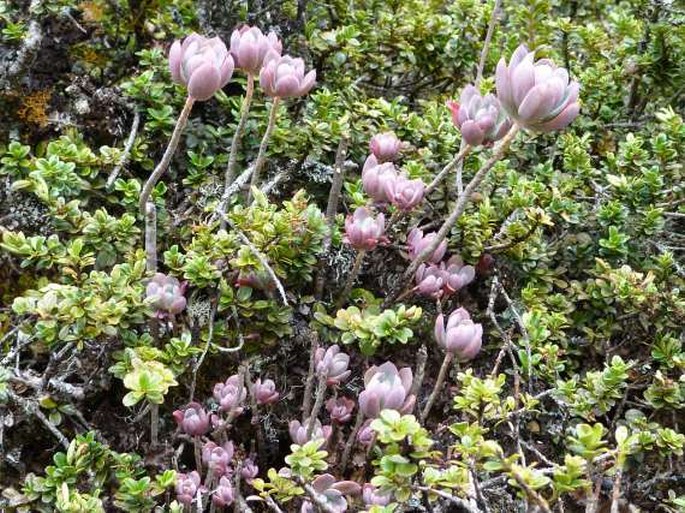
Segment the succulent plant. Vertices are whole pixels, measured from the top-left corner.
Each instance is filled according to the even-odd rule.
[[[326,377],[326,381],[328,385],[337,385],[346,380],[352,372],[348,369],[350,358],[346,353],[340,351],[339,346],[333,345],[326,349],[318,348],[315,355],[316,370],[318,374]]]
[[[218,446],[215,442],[209,441],[202,446],[202,462],[217,475],[222,475],[226,473],[233,458],[234,452],[234,447],[232,442],[227,442],[222,446]]]
[[[302,446],[303,445],[310,441],[317,440],[328,441],[332,432],[332,429],[330,425],[323,426],[319,419],[314,419],[314,426],[311,437],[307,437],[307,432],[309,425],[310,419],[306,419],[302,424],[299,420],[294,420],[289,423],[289,433],[294,443]]]
[[[377,203],[387,203],[390,201],[387,191],[387,185],[394,182],[398,178],[398,173],[394,165],[390,162],[379,164],[375,156],[371,155],[367,160],[362,171],[362,185],[365,192]]]
[[[146,298],[152,302],[153,307],[157,309],[159,315],[169,314],[173,315],[181,312],[185,309],[187,302],[184,296],[184,287],[176,278],[160,273],[156,273],[146,286]]]
[[[190,96],[196,100],[201,101],[208,100],[230,80],[234,69],[234,62],[224,43],[219,37],[209,38],[193,33],[181,41],[175,41],[170,49],[169,58],[169,66],[172,78],[176,82],[186,87]]]
[[[416,398],[409,394],[413,378],[411,369],[406,367],[399,370],[392,362],[386,362],[379,366],[373,366],[367,370],[364,376],[365,389],[359,394],[359,407],[366,417],[376,418],[382,409],[394,409],[400,411],[406,411],[412,408]]]
[[[355,210],[352,216],[348,216],[345,222],[345,235],[344,240],[356,249],[369,251],[375,248],[379,242],[384,241],[385,221],[384,215],[380,212],[374,219],[370,210],[365,207],[360,207]]]
[[[463,90],[458,103],[453,101],[448,101],[447,106],[451,111],[453,124],[460,129],[464,141],[470,145],[477,146],[482,144],[488,145],[502,138],[509,130],[512,124],[506,112],[502,107],[498,99],[492,93],[482,96],[474,86],[468,85]]]
[[[282,51],[282,44],[277,35],[273,31],[266,35],[257,27],[252,27],[245,25],[240,28],[233,31],[230,41],[230,53],[235,63],[235,67],[252,74],[258,74],[263,66],[267,53],[271,58],[280,56]]]
[[[439,314],[435,322],[434,333],[436,341],[441,348],[448,352],[452,353],[461,361],[467,361],[473,359],[481,349],[483,329],[481,324],[477,324],[472,321],[468,312],[463,308],[459,308],[450,314],[446,323],[443,315]]]
[[[183,409],[174,411],[172,415],[178,426],[184,433],[193,436],[199,436],[204,434],[209,430],[210,424],[210,417],[204,408],[198,402],[191,402]]]
[[[402,143],[393,132],[385,132],[374,135],[371,139],[369,145],[370,150],[379,163],[388,162],[396,160],[402,147]]]
[[[417,228],[413,228],[410,232],[407,239],[409,257],[413,260],[427,247],[429,246],[437,235],[435,232],[431,232],[424,235],[423,231]],[[447,241],[443,240],[429,258],[427,262],[436,264],[440,262],[444,256],[447,249]]]
[[[293,58],[289,56],[281,56],[270,52],[265,58],[265,63],[260,72],[260,84],[265,94],[272,97],[285,98],[302,96],[308,93],[314,85],[316,80],[316,70],[311,70],[305,76],[305,68],[304,61],[299,58]]]
[[[242,405],[247,397],[247,390],[242,381],[240,375],[231,375],[225,382],[215,384],[213,391],[213,396],[219,404],[220,411],[232,413],[236,415],[240,414],[243,410]]]
[[[278,391],[276,391],[276,386],[273,380],[267,379],[262,382],[262,380],[258,378],[252,387],[252,394],[254,395],[256,403],[262,405],[271,404],[275,402],[279,399],[280,395]]]
[[[326,408],[329,413],[332,422],[339,424],[345,424],[351,419],[355,404],[353,400],[343,397],[329,399],[326,403]]]
[[[197,494],[201,489],[201,477],[197,471],[193,471],[186,474],[180,473],[177,475],[175,488],[177,500],[185,505],[191,505]]]
[[[234,500],[234,492],[233,485],[229,477],[223,476],[219,480],[218,485],[212,493],[212,501],[216,506],[221,507],[230,506]]]
[[[439,264],[421,264],[417,270],[415,277],[416,282],[416,286],[415,290],[422,295],[436,298],[440,298],[444,296],[450,296],[473,281],[475,277],[475,268],[470,265],[464,265],[460,256],[456,255],[448,259],[447,263],[443,262]]]
[[[414,208],[423,200],[425,191],[425,185],[421,179],[410,179],[402,173],[393,180],[386,180],[384,184],[385,192],[389,202],[398,208],[403,211],[408,211]]]
[[[580,86],[578,82],[570,79],[567,69],[558,66],[548,59],[535,60],[535,52],[530,50],[524,45],[520,45],[515,51],[507,65],[504,58],[500,59],[496,69],[496,85],[498,99],[511,118],[520,126],[535,131],[546,132],[563,129],[572,122],[579,113],[580,108],[578,98]]]
[[[337,481],[334,476],[328,474],[324,474],[319,476],[312,481],[312,487],[317,494],[319,499],[325,506],[327,511],[334,513],[344,513],[348,509],[348,504],[345,495],[358,495],[361,491],[360,485],[353,481]]]

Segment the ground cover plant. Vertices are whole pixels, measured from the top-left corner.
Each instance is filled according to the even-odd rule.
[[[457,512],[685,512],[685,294],[685,188],[685,9],[673,0],[487,0],[225,1],[0,0],[0,510],[23,512]]]

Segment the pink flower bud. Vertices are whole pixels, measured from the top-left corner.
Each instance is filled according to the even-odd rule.
[[[283,98],[303,96],[308,93],[315,83],[316,77],[316,72],[314,69],[305,75],[304,61],[299,58],[293,58],[289,56],[278,56],[270,52],[266,57],[266,61],[260,72],[260,84],[266,95],[273,97],[278,97]]]
[[[451,313],[445,325],[443,314],[441,314],[437,317],[434,330],[435,339],[439,346],[447,352],[452,353],[461,361],[467,361],[473,359],[481,349],[483,332],[482,325],[473,323],[467,311],[463,307]]]
[[[217,383],[214,387],[213,392],[213,396],[219,404],[221,411],[230,412],[236,415],[240,414],[243,410],[242,405],[245,400],[247,395],[247,391],[242,382],[241,378],[237,375],[233,375],[228,378],[225,383]]]
[[[208,38],[194,33],[187,37],[182,42],[178,40],[173,43],[169,55],[169,64],[172,80],[186,87],[190,96],[196,100],[201,101],[208,100],[230,80],[234,69],[234,62],[222,40],[218,37]]]
[[[350,421],[355,404],[353,400],[344,397],[340,397],[336,399],[332,398],[326,402],[326,407],[332,421],[337,424],[344,424]]]
[[[210,441],[205,443],[202,448],[202,460],[211,470],[217,474],[224,474],[233,458],[234,452],[234,447],[231,441],[225,443],[223,447],[219,446],[215,443]]]
[[[362,185],[365,192],[377,203],[386,203],[390,201],[387,192],[388,184],[394,183],[398,179],[398,174],[395,167],[392,163],[386,163],[373,166],[373,164],[376,160],[374,156],[369,156],[362,172]]]
[[[496,87],[499,101],[514,121],[520,126],[534,131],[547,132],[563,129],[577,117],[580,109],[578,98],[580,86],[578,82],[570,80],[568,72],[565,68],[556,66],[550,59],[534,60],[535,51],[529,52],[525,45],[521,45],[515,51],[508,64],[503,57],[499,62],[496,69]]]
[[[318,348],[315,354],[316,370],[319,375],[325,375],[328,385],[337,385],[348,378],[351,372],[348,368],[350,358],[346,353],[342,353],[337,345],[334,345],[325,350],[322,348]]]
[[[180,429],[185,433],[192,436],[199,436],[204,434],[208,431],[210,424],[210,417],[202,406],[196,402],[191,402],[182,410],[175,410],[172,415]]]
[[[181,473],[177,475],[175,488],[177,500],[183,504],[188,505],[192,504],[198,492],[202,489],[201,484],[201,477],[197,471],[193,471],[187,474]]]
[[[383,214],[379,213],[376,218],[373,218],[370,211],[364,207],[358,207],[352,216],[348,216],[345,222],[345,234],[344,241],[359,250],[371,250],[375,248],[379,242],[384,241],[385,219]]]
[[[310,441],[321,439],[323,444],[324,442],[328,442],[332,432],[332,427],[328,425],[324,427],[318,419],[314,419],[314,427],[312,431],[311,437],[307,437],[307,432],[310,420],[311,419],[306,419],[304,423],[300,423],[298,420],[294,420],[289,423],[289,433],[294,443],[299,445],[303,445]]]
[[[272,31],[266,37],[259,28],[246,25],[233,31],[230,42],[230,53],[234,60],[236,67],[241,69],[248,73],[257,74],[262,67],[267,54],[271,56],[280,56],[282,51],[282,44],[277,35]]]
[[[431,244],[437,235],[435,232],[430,232],[424,236],[423,231],[417,228],[413,228],[408,235],[407,240],[410,258],[414,260]],[[447,241],[443,240],[429,257],[428,262],[433,263],[437,263],[441,261],[447,249]]]
[[[254,396],[257,404],[264,405],[273,403],[277,401],[280,395],[276,390],[276,386],[273,380],[267,379],[263,382],[259,379],[257,379],[252,388],[252,393]]]
[[[511,128],[511,123],[505,111],[501,106],[499,101],[492,93],[482,97],[474,86],[468,85],[463,91],[460,98],[460,103],[450,101],[446,103],[451,110],[453,123],[460,129],[463,138],[468,144],[475,146],[483,144],[488,145],[502,138]]]
[[[234,491],[232,482],[227,476],[222,476],[219,481],[217,488],[212,493],[212,501],[216,506],[221,507],[230,506],[234,500]]]
[[[402,144],[395,134],[391,132],[375,134],[370,141],[370,150],[374,156],[378,159],[378,162],[383,162],[394,161],[398,157]]]
[[[410,410],[413,406],[416,397],[409,394],[413,378],[411,369],[407,367],[398,370],[392,362],[386,362],[380,366],[372,366],[364,375],[365,389],[359,394],[359,407],[366,417],[376,418],[383,409],[393,409],[399,411]]]
[[[146,286],[146,298],[152,302],[152,306],[158,311],[158,315],[163,316],[167,314],[173,315],[182,312],[186,306],[186,300],[183,295],[184,291],[184,286],[182,286],[176,278],[160,273],[156,273]]]
[[[259,471],[258,467],[252,458],[248,458],[244,460],[241,470],[241,476],[248,484],[252,484],[252,480],[257,477]]]
[[[449,296],[472,282],[475,277],[475,268],[470,265],[465,265],[459,255],[453,255],[448,261],[444,273],[444,291]]]
[[[391,493],[381,493],[376,487],[368,483],[363,485],[362,490],[362,495],[365,506],[370,506],[375,505],[384,506],[389,504],[391,499]]]
[[[391,203],[401,210],[408,211],[412,209],[423,200],[425,189],[425,185],[422,180],[418,179],[411,180],[404,175],[400,175],[394,180],[389,180],[384,183],[386,196]]]
[[[327,511],[334,513],[346,513],[348,506],[345,496],[350,495],[358,495],[361,491],[361,487],[355,481],[337,481],[331,474],[323,474],[315,478],[312,482],[312,487],[315,491],[319,500]]]

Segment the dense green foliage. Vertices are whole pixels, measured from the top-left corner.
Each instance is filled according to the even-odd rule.
[[[565,67],[581,85],[581,114],[563,133],[522,132],[489,174],[448,237],[448,252],[477,267],[476,281],[439,304],[407,292],[392,306],[382,301],[396,286],[405,291],[406,235],[413,226],[441,226],[459,193],[453,172],[409,215],[393,217],[386,245],[368,253],[349,300],[337,304],[355,258],[343,239],[343,215],[366,203],[360,173],[372,134],[392,129],[403,142],[401,168],[411,177],[430,182],[460,149],[460,136],[444,104],[475,79],[495,0],[376,0],[301,2],[43,0],[25,3],[0,0],[0,66],[22,46],[38,22],[42,40],[28,68],[8,85],[0,78],[0,469],[4,507],[28,511],[183,510],[171,496],[177,472],[196,469],[191,449],[174,455],[174,448],[198,442],[175,431],[170,412],[188,402],[210,397],[213,383],[234,374],[274,378],[282,399],[268,408],[251,400],[251,420],[231,426],[238,461],[259,449],[259,477],[241,489],[256,511],[268,511],[273,500],[286,511],[298,511],[312,478],[325,472],[394,492],[393,505],[368,505],[368,512],[411,511],[438,501],[472,511],[609,511],[612,501],[644,511],[685,512],[685,420],[685,257],[685,9],[670,1],[504,0],[485,59],[480,91],[494,92],[494,66],[522,43]],[[196,104],[168,172],[153,189],[159,269],[181,281],[188,304],[183,314],[162,316],[146,295],[145,220],[137,210],[141,187],[160,159],[184,102],[185,90],[171,81],[166,58],[169,42],[195,30],[219,35],[226,41],[242,21],[280,32],[287,52],[301,56],[317,71],[317,85],[309,95],[280,104],[262,186],[248,205],[244,191],[232,195],[225,220],[212,218],[223,191],[228,152],[239,117],[246,77],[239,73],[212,100]],[[352,457],[353,475],[337,472],[346,428],[336,425],[335,447],[286,443],[289,422],[300,416],[312,340],[325,346],[337,343],[351,356],[352,381],[335,392],[356,400],[367,366],[387,360],[426,371],[416,412],[387,410],[366,426],[374,440]],[[435,317],[464,305],[484,328],[483,349],[475,360],[452,368],[430,416],[419,418],[443,357],[432,337]],[[242,139],[239,173],[256,159],[272,100],[257,90]],[[491,148],[475,148],[463,163],[464,184],[489,159]],[[326,212],[337,164],[346,171],[338,211]],[[148,410],[160,419],[161,450],[146,442]],[[129,152],[125,147],[135,119],[141,120]],[[358,498],[349,510],[365,510]],[[212,433],[220,444],[227,434]]]

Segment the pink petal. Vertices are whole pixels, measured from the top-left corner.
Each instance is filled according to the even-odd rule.
[[[199,101],[204,101],[210,99],[220,88],[220,77],[219,72],[215,66],[211,64],[204,64],[193,72],[188,83],[188,93],[194,98]]]
[[[519,105],[523,100],[530,90],[535,84],[535,77],[534,66],[529,60],[523,60],[511,73],[511,79],[513,100],[514,104]]]
[[[174,82],[185,85],[182,80],[180,70],[181,66],[182,54],[181,42],[177,39],[172,45],[170,49],[169,56],[169,67],[172,78]]]
[[[536,127],[536,130],[546,132],[563,129],[571,123],[577,116],[580,110],[580,106],[576,101],[566,107],[558,116],[551,120]]]

